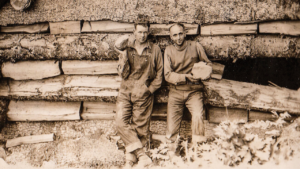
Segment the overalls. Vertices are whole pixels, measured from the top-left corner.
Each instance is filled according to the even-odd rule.
[[[151,46],[148,42],[148,46],[143,49],[142,55],[138,55],[136,49],[132,47],[127,47],[127,53],[128,59],[130,66],[130,73],[127,78],[122,80],[119,93],[117,100],[116,124],[117,130],[121,138],[125,144],[126,152],[131,152],[139,148],[142,148],[147,141],[149,130],[151,113],[152,113],[154,97],[148,89],[148,87],[151,81],[155,76],[155,72],[151,61],[153,58]]]

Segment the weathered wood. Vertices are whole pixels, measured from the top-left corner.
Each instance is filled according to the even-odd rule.
[[[248,122],[248,114],[247,110],[243,109],[238,109],[215,107],[209,107],[208,110],[208,118],[209,122],[214,123],[221,123],[221,122],[226,120],[233,121],[237,121],[245,123]]]
[[[273,116],[273,114],[269,112],[264,112],[260,111],[250,110],[249,113],[249,121],[261,120],[265,121],[267,120],[271,121],[275,121],[277,118]]]
[[[31,4],[31,0],[10,0],[10,3],[15,10],[22,11],[28,8]]]
[[[296,36],[300,35],[300,21],[278,21],[276,22],[272,22],[260,23],[259,26],[259,33],[274,33],[279,34],[292,35]]]
[[[75,60],[71,61],[63,61],[62,64],[62,69],[65,75],[66,74],[94,74],[92,75],[101,74],[117,74],[117,68],[118,62],[116,61],[84,61]]]
[[[114,120],[116,112],[116,105],[115,103],[97,102],[83,102],[83,111],[81,115],[82,119],[87,120]],[[153,108],[152,117],[154,117],[156,119],[165,119],[167,115],[167,105],[165,104],[155,104]]]
[[[253,110],[260,109],[265,111],[269,111],[274,110],[280,112],[286,111],[291,114],[300,114],[300,96],[295,90],[291,90],[283,88],[279,89],[275,87],[266,86],[243,82],[221,79],[223,80],[214,80],[212,79],[208,81],[204,81],[205,89],[207,94],[207,98],[206,102],[212,105],[223,107],[229,107],[249,109]]]
[[[152,35],[159,36],[168,36],[170,35],[169,28],[174,24],[151,24],[150,27],[150,31]],[[195,35],[199,34],[199,30],[198,29],[199,25],[197,24],[184,24],[187,36],[188,35]]]
[[[20,137],[12,139],[8,139],[6,143],[6,148],[7,148],[20,145],[25,144],[31,144],[36,143],[49,142],[54,140],[54,134],[45,134],[41,135],[37,135],[31,136]]]
[[[62,91],[64,84],[65,80],[65,76],[58,76],[58,77],[40,80],[19,80],[21,81],[11,80],[9,82],[9,90],[10,88],[9,95],[12,96],[29,96],[27,97],[34,96],[46,97],[49,96],[60,96],[62,95]]]
[[[117,33],[129,33],[133,32],[134,28],[134,25],[131,23],[125,23],[109,21],[85,21],[83,24],[82,31],[80,32],[100,32]]]
[[[0,96],[8,96],[10,88],[9,90],[9,87],[8,80],[6,79],[0,79]]]
[[[251,44],[253,37],[254,36],[249,36],[241,35],[239,36],[201,36],[197,37],[199,42],[203,47],[208,57],[217,59],[220,58],[244,58],[249,57],[254,55],[250,55],[252,50],[256,50],[254,49],[251,50]]]
[[[215,62],[212,62],[212,71],[211,78],[217,79],[221,80],[219,79],[222,79],[223,74],[225,66],[225,65]]]
[[[257,57],[284,57],[288,58],[292,57],[299,58],[300,48],[298,47],[300,44],[300,38],[298,37],[287,37],[283,38],[279,35],[261,35],[254,38],[252,39],[251,44],[251,55]]]
[[[69,96],[117,96],[118,94],[117,88],[118,90],[119,88],[121,79],[117,76],[77,76],[73,75],[75,76],[67,76],[66,81],[65,79],[64,90],[66,95]]]
[[[80,116],[79,114],[80,110],[81,102],[58,102],[36,101],[15,101],[13,100],[9,103],[7,115],[8,121],[53,121],[74,120],[80,120]]]
[[[242,25],[235,24],[231,23],[233,24],[221,24],[211,25],[201,26],[201,34],[202,36],[209,35],[233,35],[250,34],[256,34],[257,32],[257,24],[240,24]]]
[[[81,26],[80,21],[66,21],[64,22],[50,22],[50,33],[53,34],[58,34],[75,33],[81,33]]]
[[[39,24],[26,25],[10,26],[1,27],[0,30],[0,32],[5,33],[40,33],[47,32],[49,29],[49,23],[37,23]]]
[[[0,59],[4,61],[14,61],[12,62],[23,60],[48,60],[53,59],[60,60],[117,60],[119,53],[114,50],[114,43],[117,38],[121,36],[121,34],[104,34],[96,33],[94,34],[62,34],[58,35],[44,34],[0,34]]]
[[[52,60],[48,60],[46,61],[23,61],[15,63],[7,62],[3,63],[2,66],[2,71],[3,77],[9,77],[16,80],[37,79],[41,79],[55,76],[60,75],[59,62],[51,61]]]

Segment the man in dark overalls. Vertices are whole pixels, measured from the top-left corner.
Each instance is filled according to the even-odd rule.
[[[192,124],[198,122],[200,127],[192,128],[192,138],[194,145],[195,143],[205,141],[204,132],[204,126],[202,116],[204,114],[203,103],[203,94],[202,90],[203,86],[202,82],[196,79],[194,79],[192,74],[191,74],[194,64],[203,61],[211,66],[211,61],[207,57],[203,48],[198,42],[187,40],[185,39],[186,33],[184,25],[177,23],[170,27],[170,37],[173,43],[173,44],[168,46],[165,50],[164,57],[164,70],[165,80],[169,83],[170,87],[167,110],[167,129],[166,136],[169,142],[174,143],[179,135],[180,124],[182,120],[185,105],[189,110],[192,115]],[[173,147],[177,146],[175,145],[169,144]]]
[[[149,131],[150,119],[153,107],[154,98],[153,93],[161,86],[163,73],[163,62],[160,48],[156,45],[148,41],[147,37],[149,33],[149,23],[135,23],[134,26],[135,27],[133,36],[116,41],[115,45],[116,49],[120,51],[118,70],[122,80],[117,100],[116,127],[118,132],[122,140],[125,144],[126,152],[126,165],[131,166],[139,159],[138,165],[146,166],[152,162],[150,158],[145,153],[143,147],[147,142],[149,135]]]

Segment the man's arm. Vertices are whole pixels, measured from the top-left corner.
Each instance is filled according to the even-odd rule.
[[[151,93],[153,93],[158,89],[161,87],[163,72],[163,64],[162,55],[161,51],[159,47],[156,48],[159,48],[155,50],[155,65],[156,77],[154,79],[150,84],[148,88]]]
[[[186,84],[186,74],[181,74],[174,72],[171,66],[171,62],[169,54],[168,49],[165,50],[164,59],[164,72],[165,80],[170,83],[175,85],[180,84]]]
[[[212,64],[210,60],[208,58],[203,47],[200,43],[196,42],[196,45],[197,51],[200,61],[205,61],[207,64],[208,65],[212,66]]]

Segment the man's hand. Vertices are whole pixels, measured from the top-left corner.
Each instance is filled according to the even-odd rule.
[[[186,74],[186,76],[185,77],[190,81],[194,83],[198,82],[198,80],[193,78],[194,77],[190,74]]]

